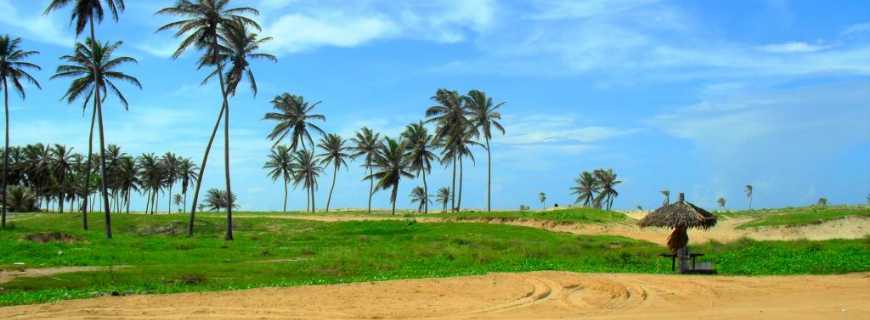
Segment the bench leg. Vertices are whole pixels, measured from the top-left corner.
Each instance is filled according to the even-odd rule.
[[[675,271],[675,266],[676,256],[672,256],[672,272]]]

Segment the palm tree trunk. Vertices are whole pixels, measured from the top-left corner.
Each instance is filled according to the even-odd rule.
[[[229,134],[230,120],[229,106],[228,103],[226,108],[224,108],[225,115],[224,128],[224,140],[225,144],[224,146],[225,152],[224,156],[225,164],[225,172],[227,199],[227,232],[224,240],[233,240],[232,220],[233,200],[231,185],[230,162],[230,138]],[[223,76],[220,74],[221,81],[223,84]],[[226,100],[226,92],[224,95]],[[222,89],[223,92],[226,89]]]
[[[392,215],[395,215],[396,211],[396,205],[398,186],[398,182],[397,184],[393,186],[392,195],[391,193],[392,207]]]
[[[82,208],[83,226],[83,230],[88,230],[88,217],[89,209],[90,180],[92,160],[93,135],[96,119],[96,109],[94,106],[92,113],[92,120],[89,133],[88,142],[88,152],[87,161],[85,165],[84,186],[84,192]]]
[[[487,212],[491,212],[491,196],[492,178],[491,180],[492,171],[490,143],[489,138],[486,138],[487,164],[488,164],[487,179]]]
[[[328,200],[326,206],[326,211],[328,214],[330,206],[332,197],[337,175],[338,165],[337,165],[335,166],[334,167],[334,172],[333,176],[332,183],[328,197]]]
[[[422,177],[423,181],[425,198],[424,199],[424,206],[423,204],[424,210],[424,214],[428,214],[428,208],[429,196],[427,183],[426,178],[426,172],[425,167],[422,171]]]
[[[315,189],[314,182],[313,180],[310,187],[311,197],[311,205],[312,213],[315,213],[316,211],[316,206]]]
[[[173,198],[172,193],[172,184],[170,184],[169,187],[168,206],[168,212],[166,212],[170,214],[173,212],[171,211]]]
[[[59,206],[59,213],[63,215],[64,209],[64,192],[65,176],[66,174],[64,169],[61,169],[61,174],[60,183],[58,196],[59,198],[58,202]]]
[[[372,203],[373,193],[373,179],[369,179],[370,181],[370,185],[368,201],[368,213],[371,214]],[[371,165],[371,161],[372,160],[367,157],[366,162],[366,166],[369,170],[369,175],[370,177],[373,173],[373,169]]]
[[[97,110],[99,126],[100,144],[101,179],[101,190],[103,197],[103,206],[105,211],[104,214],[106,226],[106,237],[111,240],[112,237],[111,220],[110,211],[111,211],[107,189],[106,181],[108,177],[106,173],[105,150],[105,140],[103,120],[100,103],[98,101],[97,106]],[[99,101],[99,90],[96,90],[95,98]]]
[[[286,177],[284,177],[284,195],[283,212],[286,213],[287,211],[287,207],[288,189],[288,182]]]
[[[453,167],[452,183],[451,190],[450,199],[451,197],[451,211],[456,211],[456,204],[455,200],[456,190],[456,175],[457,171],[456,162],[456,155],[454,154],[452,163]]]
[[[460,154],[459,159],[459,183],[458,188],[459,188],[458,192],[457,207],[457,211],[461,211],[462,205],[462,200],[463,178],[463,158]]]
[[[129,188],[125,196],[126,212],[126,214],[129,214],[130,212],[130,191]]]
[[[10,129],[8,89],[8,81],[5,77],[2,79],[3,83],[4,101],[5,123],[5,134],[4,157],[2,185],[2,189],[0,189],[0,193],[2,193],[2,209],[0,209],[0,229],[5,229],[6,225],[7,205],[6,197],[7,185],[7,177],[9,170],[9,161]]]

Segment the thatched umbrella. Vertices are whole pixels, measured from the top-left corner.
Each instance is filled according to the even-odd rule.
[[[707,229],[714,226],[717,221],[716,217],[707,211],[686,201],[683,193],[679,193],[679,201],[664,206],[645,216],[639,223],[640,227],[667,227],[674,228],[674,230],[668,239],[668,247],[674,253],[687,245],[688,241],[687,229],[692,228]]]

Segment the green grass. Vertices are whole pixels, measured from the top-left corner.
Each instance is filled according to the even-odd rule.
[[[14,263],[23,262],[28,267],[71,266],[127,266],[112,271],[69,273],[40,278],[21,278],[0,286],[0,305],[26,304],[110,294],[164,293],[349,282],[542,270],[560,270],[584,272],[670,273],[670,261],[656,256],[665,248],[651,243],[613,236],[582,236],[504,225],[465,223],[417,223],[413,221],[374,221],[330,223],[260,217],[236,219],[236,241],[223,241],[224,221],[220,215],[202,214],[197,226],[197,235],[192,238],[184,237],[184,216],[119,215],[114,215],[115,240],[104,240],[99,215],[92,215],[92,230],[85,232],[80,229],[80,215],[48,215],[15,221],[11,229],[0,231],[0,268],[15,268]],[[748,274],[840,273],[870,270],[870,239],[811,242],[767,242],[743,241],[730,244],[707,244],[697,246],[725,274]],[[28,235],[48,231],[62,231],[78,239],[67,243],[38,243],[25,239]]]
[[[870,208],[866,207],[839,206],[823,208],[812,206],[811,207],[791,208],[755,211],[747,211],[727,213],[726,217],[751,217],[755,219],[741,225],[737,228],[778,227],[790,227],[817,224],[849,217],[857,217],[870,218]]]
[[[537,212],[538,211],[506,211],[484,212],[472,212],[450,213],[439,215],[449,219],[462,220],[497,220],[514,221],[518,220],[537,221],[553,221],[559,223],[608,223],[621,222],[627,219],[626,215],[621,213],[591,208],[569,208],[565,209]]]

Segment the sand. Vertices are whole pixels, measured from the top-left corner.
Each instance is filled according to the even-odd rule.
[[[40,277],[45,277],[63,273],[86,272],[90,272],[108,270],[108,267],[53,267],[51,268],[25,268],[9,270],[0,270],[0,286],[4,283],[10,282],[17,278]],[[114,268],[121,268],[125,266],[117,266]]]
[[[561,272],[534,272],[435,279],[405,280],[337,285],[255,289],[241,291],[114,297],[66,301],[50,304],[0,308],[0,319],[354,319],[688,319],[870,319],[870,273],[829,276],[746,277],[645,275],[623,274],[584,274]]]

